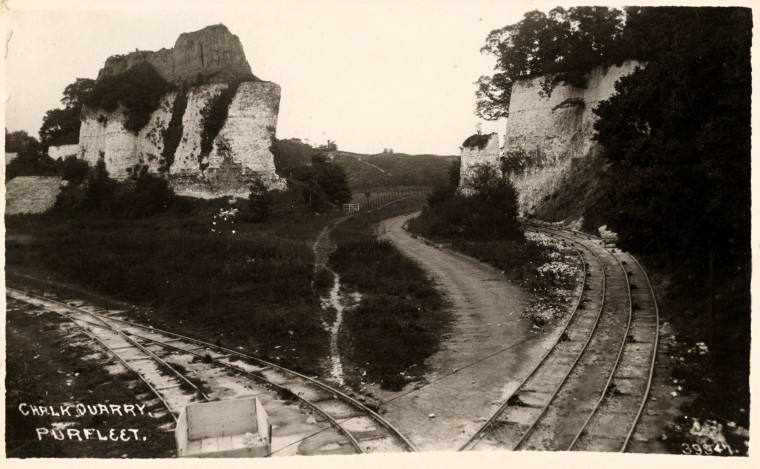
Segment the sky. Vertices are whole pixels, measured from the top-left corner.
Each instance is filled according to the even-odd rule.
[[[496,58],[479,53],[489,31],[519,21],[525,12],[536,8],[549,9],[553,4],[477,0],[357,1],[338,0],[286,1],[259,0],[244,7],[229,1],[216,2],[212,10],[200,2],[132,1],[128,3],[115,1],[85,2],[75,9],[67,2],[67,11],[51,1],[11,1],[6,36],[8,46],[6,64],[6,127],[11,131],[24,130],[36,137],[46,110],[59,107],[63,89],[79,77],[95,78],[109,55],[172,47],[180,33],[198,30],[210,24],[224,23],[240,39],[254,75],[281,85],[282,93],[277,138],[304,138],[318,145],[332,139],[343,150],[374,154],[388,148],[407,153],[458,154],[462,141],[475,132],[479,120],[474,114],[475,80],[492,72]],[[482,131],[505,133],[503,122],[482,122]]]

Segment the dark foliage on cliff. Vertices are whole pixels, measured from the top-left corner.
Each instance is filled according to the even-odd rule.
[[[750,9],[716,8],[654,8],[631,11],[628,27],[637,33],[639,46],[650,51],[647,67],[619,81],[616,94],[597,108],[596,138],[604,147],[604,157],[612,164],[602,209],[611,226],[618,229],[624,247],[640,252],[666,252],[681,260],[703,255],[711,249],[729,258],[749,247],[750,197],[751,77],[750,54],[752,21]]]
[[[410,221],[409,228],[428,238],[443,238],[476,241],[512,240],[521,238],[522,232],[517,223],[517,193],[511,182],[500,175],[491,166],[481,166],[476,168],[468,183],[471,193],[467,195],[454,193],[456,187],[449,184],[448,188],[439,188],[432,193],[428,200],[429,204],[422,212],[420,216]]]
[[[182,138],[183,130],[182,118],[186,109],[188,100],[187,91],[184,89],[179,89],[175,98],[172,109],[172,115],[168,126],[163,130],[162,135],[164,146],[161,154],[162,158],[159,170],[162,172],[168,172],[174,160],[176,151]]]
[[[151,114],[159,108],[161,97],[173,89],[173,85],[165,81],[151,64],[144,61],[133,66],[120,74],[104,76],[97,81],[90,92],[85,95],[83,100],[84,104],[96,109],[101,109],[110,112],[116,111],[120,104],[125,107],[125,128],[133,133],[137,133],[149,122]]]
[[[710,405],[725,408],[746,406],[750,316],[751,140],[751,74],[752,10],[739,8],[630,8],[627,26],[641,55],[647,54],[647,67],[619,81],[616,95],[598,106],[597,139],[602,145],[609,167],[596,204],[586,211],[597,214],[619,235],[621,248],[652,256],[654,265],[673,276],[672,294],[678,297],[679,318],[689,324],[701,324],[703,335],[697,339],[709,341],[712,334],[717,369],[731,371],[712,378],[726,385]],[[712,280],[715,288],[715,317],[711,325],[708,314],[711,256],[714,260]]]
[[[512,85],[516,80],[540,76],[545,76],[543,83],[544,92],[550,93],[555,85],[562,83],[581,87],[585,86],[585,74],[596,66],[614,64],[628,58],[628,49],[624,37],[624,15],[621,10],[602,7],[575,7],[567,9],[557,7],[546,13],[537,10],[526,13],[520,22],[493,31],[486,37],[486,43],[481,52],[494,55],[497,59],[493,76],[481,76],[477,83],[476,100],[476,115],[491,120],[507,116],[508,112]]]
[[[228,115],[229,107],[237,92],[241,81],[235,81],[223,89],[219,94],[215,96],[201,112],[202,117],[201,128],[201,151],[198,158],[207,157],[213,148],[213,143],[224,125]]]
[[[78,78],[75,82],[65,88],[61,102],[64,104],[64,108],[53,109],[48,111],[43,119],[43,123],[39,131],[41,143],[45,146],[65,145],[78,143],[81,120],[80,121],[83,102],[86,96],[92,91],[95,81],[87,78]]]
[[[490,139],[491,135],[475,134],[469,137],[463,142],[462,147],[467,148],[473,148],[484,149],[488,143]]]

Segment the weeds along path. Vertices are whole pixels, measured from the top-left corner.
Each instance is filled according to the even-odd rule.
[[[417,214],[409,214],[381,221],[378,232],[393,242],[404,254],[418,262],[432,277],[450,304],[454,321],[449,335],[444,338],[440,349],[426,363],[428,384],[414,392],[404,391],[396,395],[377,389],[379,399],[386,402],[387,417],[422,450],[455,450],[463,445],[515,390],[523,378],[533,370],[556,341],[562,329],[561,324],[543,334],[536,333],[531,321],[520,314],[526,308],[529,297],[521,288],[508,282],[497,269],[467,256],[427,245],[409,235],[403,228],[404,222]]]
[[[312,248],[315,256],[315,269],[319,275],[319,270],[323,271],[332,278],[332,285],[331,290],[320,297],[322,308],[325,311],[335,312],[334,317],[329,314],[323,315],[323,325],[330,333],[329,358],[329,368],[330,378],[334,380],[340,385],[344,385],[343,369],[340,357],[338,342],[339,333],[343,318],[343,312],[346,306],[356,303],[356,298],[341,294],[339,275],[327,266],[330,254],[336,248],[330,237],[330,233],[337,225],[348,219],[348,215],[339,218],[331,224],[323,228],[319,234]]]

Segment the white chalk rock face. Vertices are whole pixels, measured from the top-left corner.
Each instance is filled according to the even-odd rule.
[[[273,157],[270,148],[277,123],[280,98],[280,86],[270,82],[245,82],[240,85],[234,98],[230,105],[226,122],[214,142],[214,150],[209,158],[209,168],[220,168],[226,160],[241,164],[245,169],[257,172],[263,179],[272,181],[279,180],[276,175]]]
[[[69,156],[77,156],[79,147],[77,143],[68,145],[50,146],[48,149],[48,155],[54,160],[60,159],[62,160]]]
[[[570,167],[573,158],[582,158],[594,154],[598,149],[593,137],[593,125],[597,118],[593,111],[599,103],[611,97],[615,92],[614,85],[620,78],[633,72],[640,64],[635,61],[627,61],[619,66],[599,67],[589,72],[586,89],[565,85],[557,86],[548,98],[541,91],[542,77],[516,82],[512,89],[504,150],[504,157],[521,159],[525,165],[512,179],[518,192],[519,209],[523,213],[530,213],[554,190]]]
[[[157,173],[163,148],[163,133],[170,122],[175,93],[169,93],[162,98],[159,108],[152,114],[148,123],[136,134],[126,129],[124,125],[126,118],[122,106],[111,112],[85,107],[82,112],[82,121],[80,129],[78,157],[93,165],[102,157],[110,176],[116,179],[123,179],[129,176],[128,169],[139,164],[148,165],[150,170]]]
[[[182,135],[167,174],[161,172],[164,148],[164,135],[171,121],[176,92],[169,93],[162,98],[159,108],[151,116],[147,125],[135,135],[124,127],[125,118],[123,107],[111,112],[88,108],[84,108],[77,155],[93,166],[102,157],[112,178],[121,179],[128,177],[128,169],[138,164],[148,165],[150,172],[165,174],[176,192],[181,195],[206,198],[225,196],[247,197],[254,178],[261,178],[270,189],[285,189],[286,183],[275,173],[274,158],[270,148],[276,129],[280,98],[280,86],[269,82],[242,82],[229,106],[227,119],[214,141],[210,155],[201,156],[203,113],[229,84],[210,84],[188,89],[186,108],[182,116]]]
[[[201,139],[202,131],[202,111],[229,85],[223,84],[212,84],[193,88],[188,91],[187,104],[182,119],[182,137],[176,150],[173,163],[170,169],[170,174],[174,175],[188,172],[197,174],[200,170]]]
[[[459,191],[464,194],[469,193],[468,182],[473,175],[474,169],[479,166],[490,166],[496,169],[498,174],[500,163],[500,152],[499,137],[497,133],[492,133],[488,135],[472,136],[465,141],[461,149],[460,160],[460,184]],[[468,144],[471,140],[475,140],[477,143]]]

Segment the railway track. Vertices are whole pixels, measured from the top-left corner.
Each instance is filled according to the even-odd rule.
[[[319,381],[275,364],[224,347],[91,311],[59,301],[8,287],[7,295],[22,301],[42,307],[62,315],[73,321],[96,340],[103,343],[91,329],[95,328],[115,341],[118,336],[120,350],[128,350],[127,345],[141,351],[146,357],[139,357],[141,362],[150,363],[149,356],[153,362],[173,371],[175,376],[192,384],[177,368],[183,369],[189,363],[201,362],[274,388],[281,396],[295,399],[321,416],[330,425],[322,430],[335,429],[350,443],[354,453],[376,452],[415,451],[415,447],[394,427],[381,416],[357,400]],[[174,414],[193,399],[208,398],[197,386],[189,400],[165,404]],[[175,389],[162,386],[151,386],[155,393],[160,396],[162,389]],[[140,376],[150,382],[138,369],[134,369]],[[111,346],[111,353],[117,354],[119,350]],[[169,362],[183,362],[174,366]],[[273,452],[278,452],[273,441]]]
[[[601,240],[586,235],[540,227],[535,229],[569,241],[582,257],[586,268],[581,296],[564,332],[566,340],[560,340],[504,404],[461,449],[466,450],[499,449],[625,451],[642,412],[650,389],[658,338],[658,311],[653,291],[644,271],[632,256],[605,249]]]

